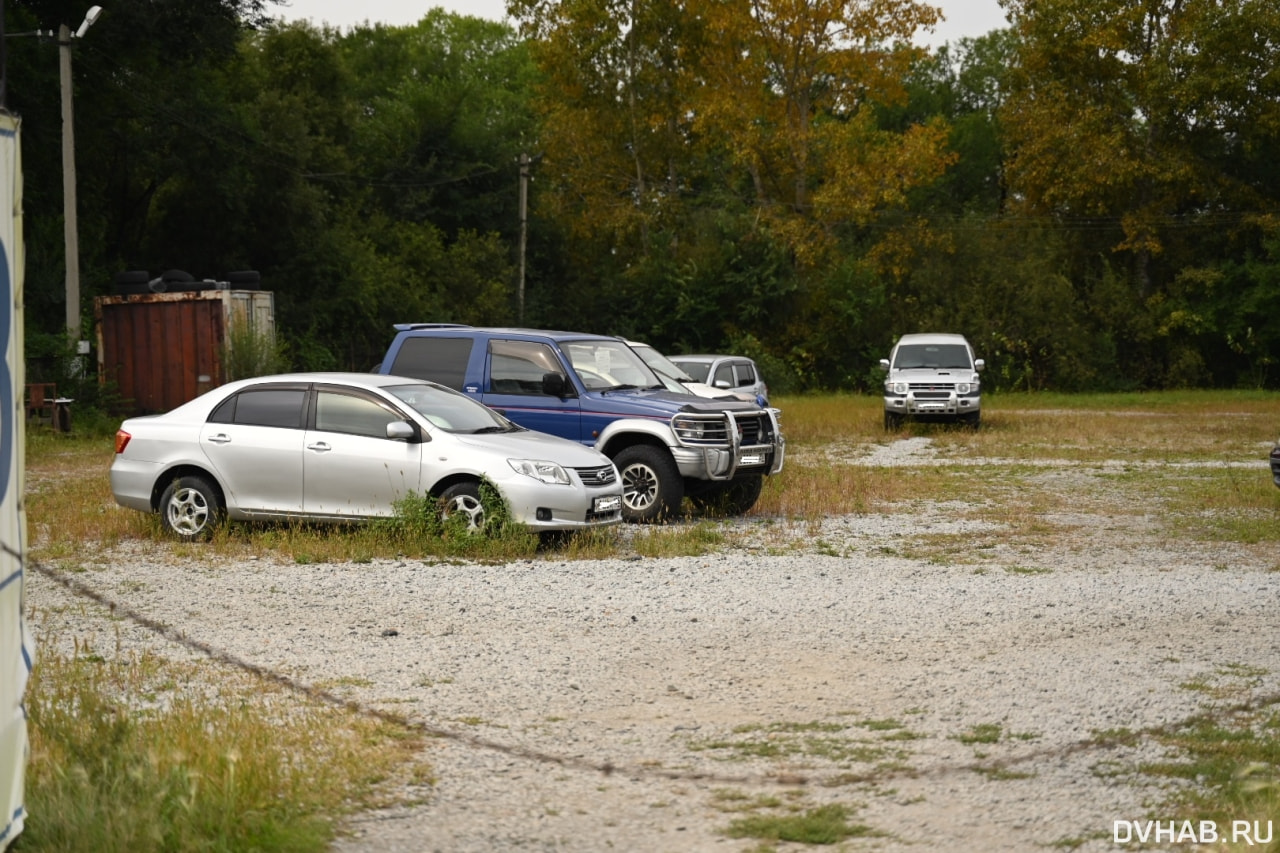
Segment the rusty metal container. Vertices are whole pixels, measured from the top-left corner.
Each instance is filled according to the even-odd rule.
[[[99,382],[115,384],[119,393],[137,414],[165,412],[223,383],[221,354],[229,329],[243,323],[258,334],[274,334],[274,299],[271,291],[218,289],[96,297],[94,302]]]

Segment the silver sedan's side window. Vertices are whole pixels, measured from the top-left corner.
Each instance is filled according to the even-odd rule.
[[[210,422],[298,429],[302,427],[306,390],[294,388],[256,388],[243,391],[229,398],[217,407],[209,418]]]
[[[320,431],[344,433],[385,439],[387,435],[387,424],[404,419],[402,416],[368,398],[322,390],[318,392],[315,422],[315,428]]]

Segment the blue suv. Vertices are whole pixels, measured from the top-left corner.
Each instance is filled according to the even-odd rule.
[[[461,391],[500,412],[519,425],[593,446],[612,459],[624,483],[623,516],[629,521],[655,522],[679,513],[684,496],[701,505],[740,515],[750,509],[761,494],[762,477],[782,471],[785,448],[777,409],[739,400],[701,398],[666,390],[657,376],[622,339],[581,333],[504,328],[480,328],[449,324],[401,324],[377,372],[429,380]]]

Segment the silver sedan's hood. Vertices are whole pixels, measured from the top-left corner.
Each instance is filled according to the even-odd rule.
[[[545,459],[569,467],[599,467],[611,461],[599,452],[571,441],[533,430],[522,430],[510,433],[486,433],[478,435],[452,434],[459,443],[487,453],[504,452],[512,458],[535,459]]]

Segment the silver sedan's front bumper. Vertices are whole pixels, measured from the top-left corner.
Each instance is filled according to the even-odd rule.
[[[513,520],[535,531],[568,531],[593,528],[618,524],[622,522],[622,488],[620,478],[606,486],[588,486],[582,483],[575,472],[569,471],[573,484],[548,484],[516,473],[494,484],[506,502]]]

